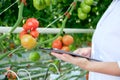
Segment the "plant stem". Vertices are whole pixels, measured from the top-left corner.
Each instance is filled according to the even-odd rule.
[[[10,54],[10,53],[13,54],[21,48],[21,46],[20,46],[15,49],[11,51],[9,51],[0,55],[0,60],[1,60]]]
[[[9,32],[4,34],[1,36],[0,37],[0,41],[3,40],[6,36],[10,36],[8,35],[13,32],[15,30],[22,20],[22,16],[24,5],[25,4],[21,2],[19,6],[18,4],[19,11],[18,14],[18,18],[16,22],[12,28]]]
[[[12,33],[18,26],[21,22],[23,17],[22,17],[24,5],[25,4],[21,2],[21,3],[18,7],[19,9],[18,18],[12,29],[11,29],[9,33]]]

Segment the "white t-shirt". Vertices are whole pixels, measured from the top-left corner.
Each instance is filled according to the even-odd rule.
[[[112,2],[102,17],[98,23],[98,24],[94,33],[92,41],[93,45],[92,43],[92,58],[93,58],[106,62],[118,62],[118,63],[120,67],[120,0],[113,0]],[[90,73],[89,77],[90,79],[88,80],[120,80],[120,77],[108,75],[99,73],[91,72]]]

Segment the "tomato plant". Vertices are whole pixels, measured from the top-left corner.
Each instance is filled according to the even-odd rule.
[[[22,36],[21,40],[21,44],[23,47],[27,49],[31,49],[35,47],[37,42],[36,43],[36,39],[31,36],[32,35],[26,34]]]
[[[38,61],[40,58],[40,54],[36,51],[32,52],[29,54],[29,59],[32,61]]]
[[[73,43],[74,41],[73,37],[71,35],[67,35],[67,34],[63,36],[62,40],[63,44],[67,46]]]
[[[61,49],[62,47],[62,42],[59,40],[54,40],[52,43],[52,48],[54,48]]]

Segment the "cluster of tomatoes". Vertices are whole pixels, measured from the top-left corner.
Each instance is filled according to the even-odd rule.
[[[68,51],[70,50],[69,46],[74,42],[74,39],[71,35],[67,34],[63,35],[65,36],[60,36],[52,42],[52,48],[55,48],[63,50]]]
[[[66,0],[33,0],[33,4],[34,8],[38,10],[42,10],[46,8],[46,7],[52,5],[50,4],[57,5],[58,3],[59,2],[64,2]]]
[[[37,41],[36,40],[37,37],[38,39],[39,33],[37,29],[39,25],[39,21],[35,18],[28,18],[23,26],[23,30],[21,31],[19,37],[20,35],[21,44],[24,48],[29,49],[31,49],[36,46]]]
[[[84,0],[80,3],[80,7],[78,9],[78,18],[82,20],[85,20],[86,19],[88,14],[91,10],[91,5],[92,5],[94,1],[92,0]]]

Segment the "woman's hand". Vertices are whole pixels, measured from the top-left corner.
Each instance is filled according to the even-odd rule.
[[[90,57],[91,55],[91,48],[89,47],[85,47],[87,48],[79,48],[74,51],[74,53],[79,54],[86,57]]]
[[[87,59],[78,57],[74,57],[68,54],[60,54],[52,52],[51,54],[59,59],[60,59],[67,62],[71,63],[80,67],[84,69],[87,69],[87,66],[89,62]],[[91,48],[82,48],[84,49],[80,48],[82,49],[78,49],[74,51],[74,53],[78,54],[76,53],[81,54],[82,53],[83,55],[83,53],[87,55],[87,56],[90,55],[91,51]]]

